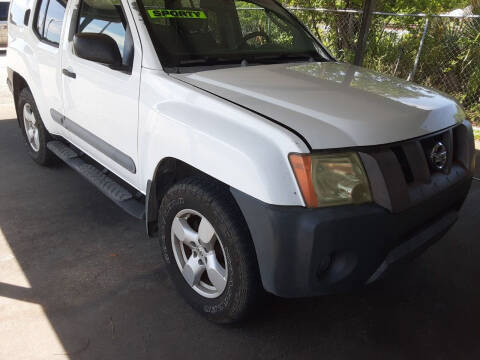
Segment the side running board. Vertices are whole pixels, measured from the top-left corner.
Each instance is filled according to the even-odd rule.
[[[89,164],[82,159],[80,154],[64,143],[60,141],[55,140],[47,143],[47,148],[72,168],[79,173],[92,184],[97,187],[100,191],[128,213],[136,218],[141,219],[145,219],[145,206],[141,201],[137,200],[131,192],[125,187],[93,165]]]

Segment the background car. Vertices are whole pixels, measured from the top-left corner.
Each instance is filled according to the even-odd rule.
[[[3,47],[7,47],[8,41],[8,13],[10,2],[8,1],[0,1],[0,48]]]

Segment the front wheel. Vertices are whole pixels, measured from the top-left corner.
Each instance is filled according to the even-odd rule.
[[[170,276],[179,291],[189,304],[212,321],[219,323],[231,323],[241,320],[253,309],[262,292],[256,258],[249,232],[241,213],[227,189],[223,185],[201,177],[192,177],[177,184],[168,190],[161,203],[159,214],[159,228],[160,242]]]

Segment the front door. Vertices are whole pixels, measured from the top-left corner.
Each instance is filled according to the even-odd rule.
[[[70,25],[70,38],[62,55],[62,72],[64,113],[62,121],[70,141],[133,186],[138,187],[137,149],[138,106],[141,64],[140,49],[138,35],[129,24],[133,23],[130,14],[118,0],[105,0],[99,1],[79,0],[77,15],[72,17]],[[73,47],[73,35],[78,33],[102,33],[114,39],[122,57],[122,66],[118,66],[114,69],[100,63],[83,59],[76,56]]]

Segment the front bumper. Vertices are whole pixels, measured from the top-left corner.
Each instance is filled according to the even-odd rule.
[[[425,201],[404,211],[394,213],[376,204],[344,206],[328,208],[310,209],[299,207],[277,206],[266,204],[234,189],[231,190],[244,215],[253,239],[263,285],[268,292],[285,297],[300,297],[350,291],[379,278],[393,265],[410,256],[414,256],[442,237],[455,222],[457,218],[457,214],[467,195],[471,184],[471,178],[465,178]]]

